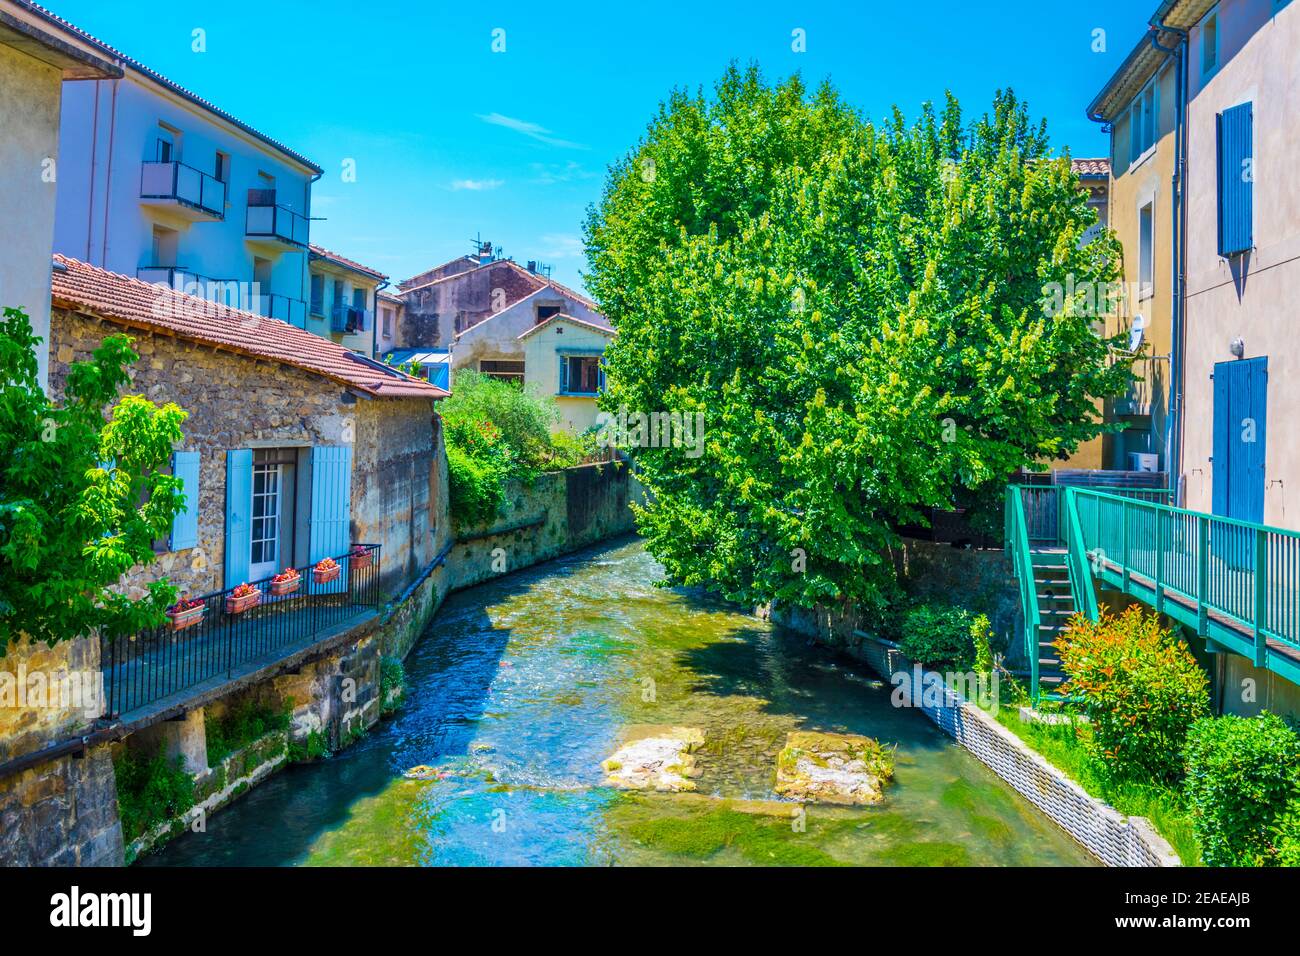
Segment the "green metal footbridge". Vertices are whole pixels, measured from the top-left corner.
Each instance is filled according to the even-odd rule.
[[[1211,650],[1235,652],[1295,683],[1300,683],[1300,533],[1173,507],[1169,491],[1146,488],[1089,488],[1064,485],[1010,485],[1006,492],[1006,547],[1017,577],[1024,622],[1023,636],[1033,699],[1059,699],[1064,676],[1053,643],[1075,613],[1098,620],[1098,589],[1114,589],[1178,621],[1207,641]]]

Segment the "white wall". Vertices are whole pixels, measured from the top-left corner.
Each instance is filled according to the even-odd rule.
[[[51,249],[55,222],[56,182],[49,180],[51,172],[61,180],[64,169],[50,165],[59,155],[59,112],[62,71],[5,45],[0,45],[0,101],[4,106],[0,135],[0,226],[4,234],[4,250],[0,257],[0,306],[22,307],[30,317],[35,332],[46,344],[37,350],[41,386],[47,383],[50,306]]]
[[[259,170],[275,176],[278,202],[305,216],[310,216],[310,172],[248,134],[193,103],[153,83],[128,67],[124,79],[65,84],[61,125],[65,151],[59,183],[55,251],[134,277],[139,267],[152,265],[152,231],[155,223],[179,230],[176,264],[212,279],[252,283],[254,255],[272,261],[270,292],[307,300],[307,251],[267,245],[245,239],[246,190],[260,187]],[[231,155],[225,221],[190,222],[171,208],[140,202],[141,163],[154,159],[160,120],[181,131],[177,159],[206,173],[214,173],[217,150]]]

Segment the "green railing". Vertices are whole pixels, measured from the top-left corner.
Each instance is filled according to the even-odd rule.
[[[1034,578],[1029,530],[1024,502],[1020,486],[1012,485],[1006,489],[1005,508],[1006,540],[1005,550],[1011,559],[1019,587],[1024,627],[1023,637],[1026,655],[1030,670],[1030,686],[1033,699],[1037,703],[1039,687],[1039,660],[1038,637],[1041,621]]]
[[[1197,633],[1252,658],[1256,666],[1267,667],[1295,681],[1300,675],[1300,533],[1085,489],[1072,489],[1065,505],[1080,529],[1072,548],[1097,577],[1195,629]]]

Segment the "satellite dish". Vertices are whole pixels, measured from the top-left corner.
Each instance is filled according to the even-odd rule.
[[[1130,331],[1129,344],[1128,350],[1134,353],[1138,352],[1142,347],[1144,339],[1144,331],[1146,324],[1146,318],[1140,313],[1134,316]]]

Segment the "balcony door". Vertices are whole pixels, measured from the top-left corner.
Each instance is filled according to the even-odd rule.
[[[293,563],[294,454],[292,450],[256,450],[253,455],[249,580],[259,580],[272,576]]]
[[[1267,409],[1267,357],[1216,363],[1213,382],[1214,410],[1212,474],[1212,510],[1215,515],[1255,523],[1263,523],[1264,507]],[[1235,568],[1247,568],[1254,564],[1253,536],[1249,529],[1215,523],[1211,529],[1213,554]]]

